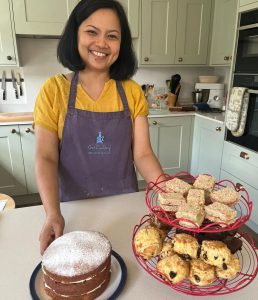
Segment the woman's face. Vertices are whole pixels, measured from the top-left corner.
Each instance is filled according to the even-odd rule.
[[[86,19],[82,22],[78,29],[78,50],[81,58],[84,62],[87,68],[92,70],[103,71],[103,72],[108,71],[111,65],[115,62],[119,55],[121,40],[121,31],[119,19],[115,11],[111,9],[99,9],[92,14]]]

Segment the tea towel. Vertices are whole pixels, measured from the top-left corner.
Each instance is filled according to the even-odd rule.
[[[249,100],[249,95],[250,95],[246,90],[243,97],[243,102],[241,111],[240,116],[239,126],[237,130],[235,131],[231,131],[232,135],[236,137],[239,137],[243,135],[245,128],[247,115]]]
[[[241,109],[242,111],[243,101],[244,95],[247,90],[247,88],[241,87],[233,87],[230,95],[226,113],[226,126],[229,130],[233,131],[237,131],[238,127],[239,128],[240,123]]]

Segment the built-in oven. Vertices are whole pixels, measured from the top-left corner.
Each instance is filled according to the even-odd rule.
[[[247,148],[258,152],[258,64],[256,68],[257,75],[253,74],[234,74],[233,81],[233,87],[244,87],[248,88],[249,96],[249,102],[247,115],[245,129],[244,133],[241,137],[236,137],[232,135],[230,130],[226,130],[226,140]]]
[[[258,74],[258,9],[247,12],[241,13],[240,17],[240,21],[238,29],[236,56],[235,64],[234,73]]]

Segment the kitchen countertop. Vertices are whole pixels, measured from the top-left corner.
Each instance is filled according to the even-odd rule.
[[[208,119],[213,120],[217,122],[224,123],[225,115],[225,113],[213,113],[197,111],[192,111],[186,112],[182,111],[178,112],[170,112],[169,110],[165,109],[150,109],[149,112],[149,118],[161,117],[182,116],[188,116],[190,115],[195,116],[199,116]],[[33,121],[33,112],[20,112],[14,113],[16,112],[12,113],[0,113],[0,125],[26,124],[34,122]]]
[[[96,199],[92,199],[68,202],[61,204],[61,209],[66,221],[66,225],[65,232],[80,230],[94,230],[102,232],[107,235],[111,242],[113,249],[124,259],[128,272],[128,278],[124,289],[118,299],[127,300],[138,299],[147,300],[166,300],[170,299],[177,300],[188,300],[192,297],[177,292],[164,285],[143,270],[134,257],[131,244],[132,238],[133,228],[148,211],[145,201],[145,192],[139,192],[137,193],[127,194]],[[1,299],[16,300],[26,300],[30,299],[29,282],[32,272],[41,260],[38,238],[45,215],[43,206],[36,206],[21,208],[3,212],[0,216],[0,264],[1,268],[0,277],[0,283]],[[230,294],[217,297],[221,300],[225,300],[229,299],[240,300],[246,299],[253,300],[257,298],[258,275],[251,284],[231,295]],[[211,299],[209,296],[204,299]]]

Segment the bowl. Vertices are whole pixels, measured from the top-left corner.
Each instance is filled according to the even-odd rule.
[[[210,76],[206,75],[208,76],[199,76],[199,82],[202,83],[217,83],[219,80],[219,76],[214,76],[208,75]]]

